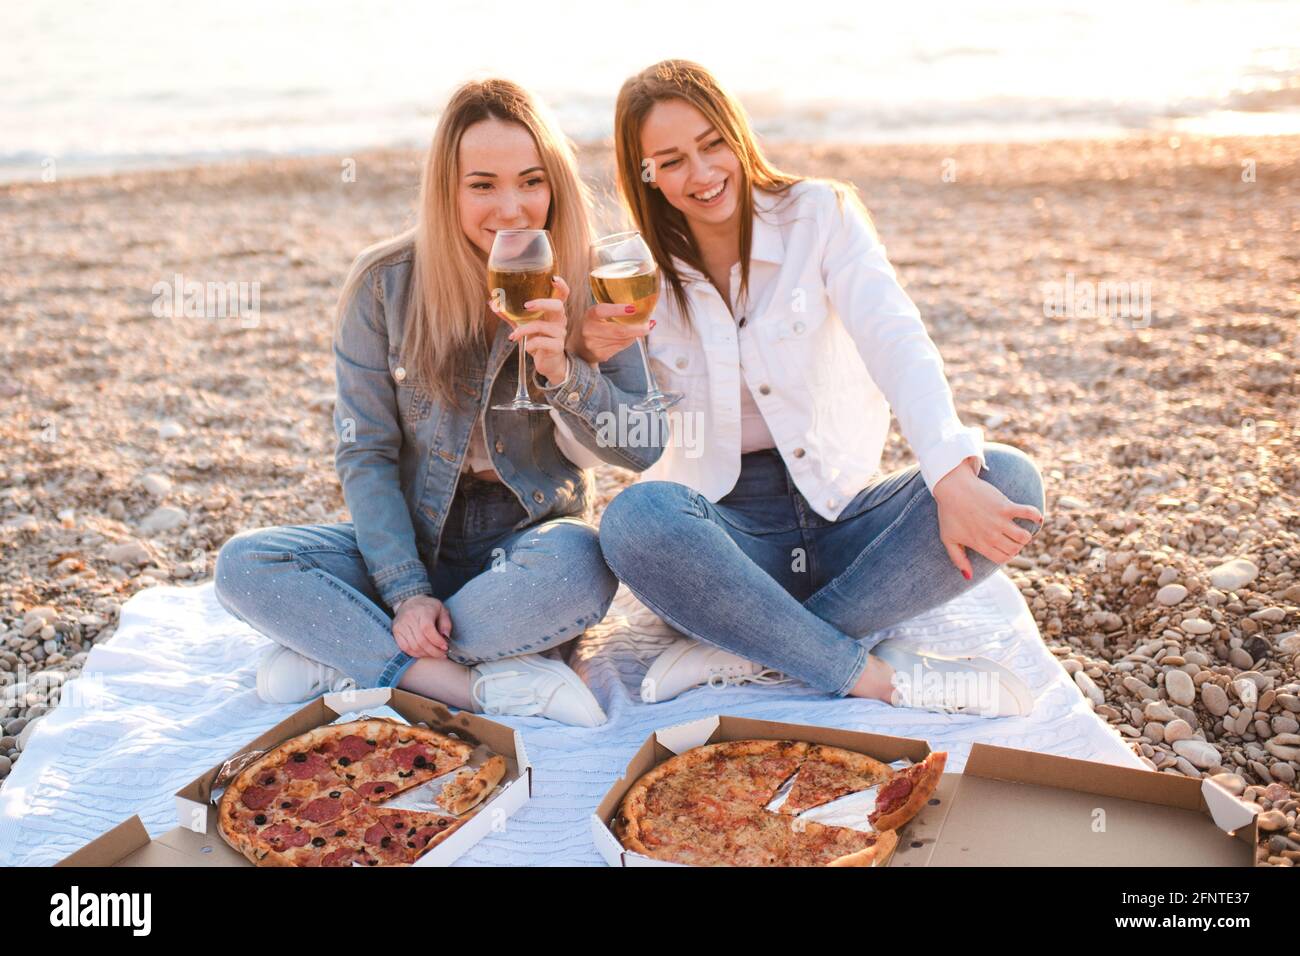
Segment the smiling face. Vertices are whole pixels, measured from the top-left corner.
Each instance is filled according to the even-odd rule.
[[[653,161],[654,177],[650,185],[661,190],[665,199],[692,223],[715,228],[737,219],[740,207],[741,163],[718,131],[699,109],[682,99],[673,98],[656,102],[647,114],[640,133],[642,156]]]
[[[458,155],[459,185],[457,194],[460,223],[465,234],[486,261],[497,231],[504,229],[542,229],[546,227],[551,198],[551,187],[535,142],[526,128],[520,124],[491,118],[470,125],[461,136]]]

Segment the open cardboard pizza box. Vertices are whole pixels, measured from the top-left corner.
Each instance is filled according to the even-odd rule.
[[[412,723],[423,721],[433,729],[486,747],[506,758],[507,770],[496,791],[481,805],[476,814],[442,843],[419,858],[413,866],[445,866],[454,861],[487,834],[504,827],[504,821],[531,797],[532,771],[520,734],[511,728],[470,712],[453,713],[443,704],[400,689],[376,688],[327,694],[316,699],[230,756],[269,749],[291,738],[334,721],[340,716],[388,706]],[[132,817],[59,862],[58,866],[250,866],[254,865],[227,844],[217,830],[216,808],[210,801],[221,765],[214,766],[175,794],[179,825],[152,841],[138,816]]]
[[[899,840],[887,866],[1253,866],[1256,840],[1255,811],[1214,782],[1034,752],[974,743],[962,774],[944,774],[933,799],[898,832]],[[703,744],[746,739],[788,739],[835,746],[863,753],[889,764],[903,758],[918,763],[931,752],[923,740],[729,716],[715,716],[655,731],[635,754],[620,780],[608,791],[591,818],[593,837],[600,854],[612,866],[678,866],[624,849],[609,827],[624,796],[641,776],[669,758]]]

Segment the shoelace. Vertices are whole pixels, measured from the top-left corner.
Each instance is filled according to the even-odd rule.
[[[722,670],[711,674],[707,682],[708,686],[714,689],[719,689],[726,686],[738,686],[749,683],[772,685],[789,683],[793,680],[775,669],[766,668],[757,673],[747,673],[737,672],[736,666],[729,665]]]
[[[521,714],[516,712],[515,716],[526,716],[538,713],[543,706],[533,688],[519,688],[512,694],[507,694],[489,708],[479,692],[481,686],[493,680],[521,676],[521,671],[502,671],[479,676],[471,685],[471,697],[485,714],[498,715],[502,714],[505,708],[531,708],[527,713]]]
[[[337,669],[318,661],[312,661],[316,666],[315,672],[312,677],[313,685],[317,693],[332,693],[358,687],[355,680],[347,676]]]

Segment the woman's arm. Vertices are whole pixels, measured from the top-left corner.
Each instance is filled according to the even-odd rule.
[[[372,276],[367,276],[346,310],[333,339],[337,385],[334,420],[337,438],[335,465],[352,518],[359,549],[380,595],[390,608],[403,599],[419,594],[432,595],[433,590],[417,548],[413,524],[400,486],[398,461],[403,439],[393,382],[388,365],[388,337]]]
[[[569,377],[554,386],[541,386],[557,416],[566,426],[564,430],[557,429],[557,439],[566,455],[572,459],[572,441],[560,441],[560,435],[577,442],[602,462],[641,472],[654,464],[663,453],[662,437],[667,434],[666,412],[634,412],[630,406],[645,397],[647,387],[638,349],[628,348],[595,367],[576,355],[571,356]]]
[[[928,335],[915,304],[903,290],[875,232],[855,202],[845,197],[842,205],[829,195],[822,208],[822,278],[831,302],[853,340],[874,382],[878,385],[898,419],[901,430],[917,458],[927,487],[933,492],[938,482],[971,455],[984,467],[982,429],[964,427],[956,411],[940,353]]]
[[[965,549],[970,547],[998,565],[1012,558],[1031,537],[1014,521],[1017,517],[1041,523],[1042,517],[1034,507],[1012,503],[998,488],[978,476],[985,465],[982,430],[963,426],[956,412],[940,354],[925,329],[915,305],[900,286],[878,237],[856,204],[846,199],[843,205],[827,203],[824,233],[822,275],[831,300],[853,339],[871,375],[891,405],[937,505],[941,540],[953,564],[969,581],[973,575]]]

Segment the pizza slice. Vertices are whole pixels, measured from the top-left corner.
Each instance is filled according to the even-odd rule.
[[[363,805],[358,811],[332,823],[306,830],[296,837],[291,845],[267,855],[264,864],[301,867],[344,867],[356,864],[367,866],[394,865],[394,850],[380,844],[380,838],[386,838],[386,831],[374,821],[369,821],[371,827],[378,827],[379,834],[367,833],[366,821],[358,816],[366,809]],[[367,836],[375,836],[373,842],[367,840]]]
[[[746,854],[752,865],[767,865],[779,855],[775,850],[763,848],[758,840],[741,838],[741,829],[748,816],[744,814],[731,814],[717,823],[698,814],[682,813],[669,815],[650,814],[629,825],[616,820],[615,832],[625,847],[655,859],[695,866],[721,866],[736,865]],[[765,853],[769,862],[762,862]]]
[[[868,822],[878,831],[896,830],[912,819],[932,796],[940,781],[946,761],[946,752],[932,752],[921,762],[897,772],[881,789],[877,797],[875,810],[868,816]]]
[[[290,751],[272,751],[262,760],[251,766],[228,786],[218,805],[220,828],[231,844],[251,859],[268,851],[291,847],[305,828],[334,820],[348,813],[361,802],[361,798],[333,775],[333,771],[322,763],[319,755]]]
[[[438,804],[458,816],[478,805],[494,789],[504,776],[506,769],[505,759],[499,755],[493,755],[476,770],[466,769],[442,787],[437,799]]]
[[[809,747],[806,742],[788,741],[744,740],[702,746],[684,754],[685,761],[672,772],[670,786],[681,790],[688,803],[706,797],[723,805],[730,811],[746,813],[754,806],[762,807],[772,800],[778,790],[801,766]]]
[[[464,765],[474,750],[472,745],[428,729],[411,727],[389,721],[373,720],[356,723],[365,726],[337,725],[344,730],[338,741],[335,765],[347,784],[363,798],[371,802],[382,802],[397,794]]]
[[[786,800],[779,809],[779,813],[792,815],[826,804],[849,794],[863,791],[889,780],[895,773],[888,765],[863,754],[837,747],[814,745],[809,750]]]
[[[897,844],[897,835],[892,831],[872,833],[841,827],[824,826],[813,821],[803,821],[806,828],[802,833],[795,834],[788,847],[787,854],[781,865],[790,866],[864,867],[885,865]]]
[[[376,807],[376,816],[404,855],[406,864],[413,863],[424,854],[440,844],[476,814],[472,814],[456,819],[443,814],[397,808],[388,810]]]

